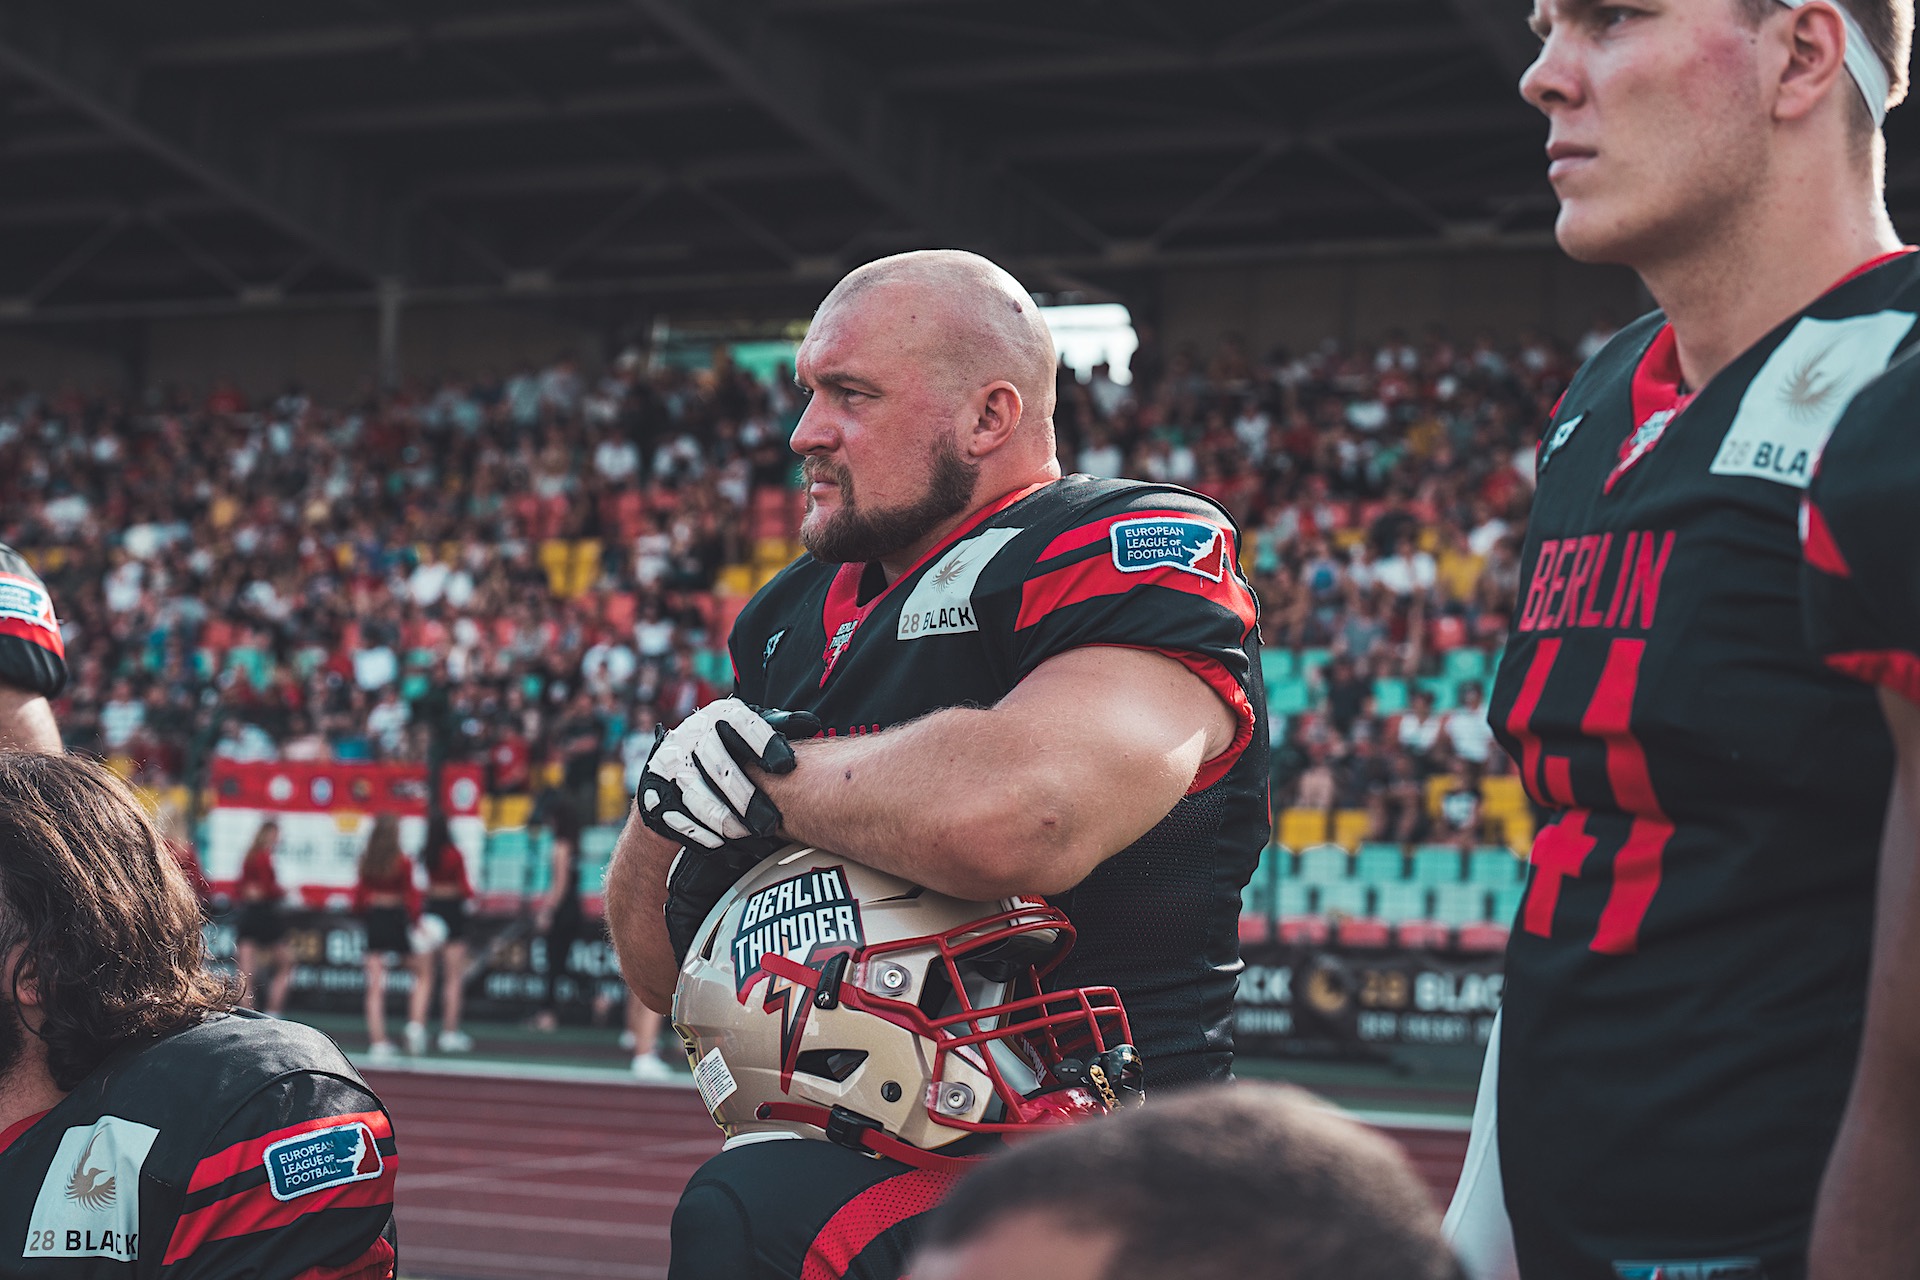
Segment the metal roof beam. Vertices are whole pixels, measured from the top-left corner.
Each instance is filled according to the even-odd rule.
[[[873,82],[873,77],[812,37],[798,25],[773,22],[767,4],[753,0],[630,0],[635,9],[693,50],[731,84],[822,155],[828,157],[883,206],[908,218],[934,238],[998,253],[1084,251],[1090,244],[1104,249],[1103,235],[1043,200],[1017,180],[970,155],[930,118],[896,100]]]
[[[1229,151],[1299,141],[1307,131],[1249,124],[1125,131],[1079,131],[1035,135],[1002,145],[998,154],[1009,160],[1092,160],[1116,156]],[[1517,101],[1510,107],[1443,107],[1332,121],[1311,127],[1311,134],[1337,142],[1409,140],[1519,131],[1538,126],[1538,118]]]
[[[1475,46],[1474,37],[1453,23],[1420,25],[1396,30],[1368,30],[1305,38],[1266,45],[1232,46],[1200,51],[1169,47],[1120,50],[1062,56],[995,59],[989,62],[923,67],[899,73],[889,79],[889,86],[911,92],[962,90],[1004,85],[1163,74],[1212,73],[1233,69],[1256,69],[1321,64],[1343,60],[1356,62],[1406,56],[1439,57]]]
[[[198,83],[189,92],[141,92],[136,56],[75,19],[70,6],[47,0],[8,0],[0,9],[0,67],[30,82],[107,130],[258,216],[342,266],[371,278],[398,272],[404,219],[398,206],[360,175],[266,126],[243,104],[224,98],[210,84]]]
[[[287,128],[298,133],[325,136],[386,133],[399,130],[471,127],[551,120],[573,120],[738,104],[740,95],[725,85],[703,83],[652,88],[608,90],[549,100],[533,97],[497,97],[388,105],[346,107],[299,114],[286,119]]]
[[[481,14],[412,23],[397,21],[307,27],[163,40],[140,51],[140,61],[148,67],[204,68],[282,60],[308,61],[321,57],[413,49],[424,43],[490,41],[608,29],[631,29],[631,13],[622,3],[554,6],[501,13]]]

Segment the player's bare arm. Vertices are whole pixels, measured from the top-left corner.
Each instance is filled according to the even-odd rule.
[[[797,770],[762,783],[783,814],[786,834],[954,896],[987,900],[1016,893],[1062,893],[1157,824],[1188,790],[1203,763],[1227,750],[1235,737],[1235,714],[1199,678],[1170,658],[1139,650],[1103,647],[1071,650],[1043,664],[992,709],[949,709],[877,735],[799,744]]]
[[[57,723],[50,703],[42,694],[0,683],[0,748],[20,749],[60,754],[64,749]]]
[[[798,743],[799,767],[784,776],[757,774],[756,782],[782,811],[784,834],[957,897],[988,900],[1012,894],[1063,892],[1153,827],[1184,796],[1203,764],[1230,749],[1237,728],[1234,713],[1195,674],[1161,654],[1119,647],[1088,647],[1049,659],[994,708],[944,710],[877,735]],[[625,977],[650,1007],[667,1010],[678,969],[663,923],[667,876],[678,847],[630,817],[607,875],[607,913]]]
[[[1920,706],[1884,688],[1879,695],[1898,750],[1898,764],[1882,845],[1865,1034],[1849,1107],[1821,1188],[1810,1257],[1811,1280],[1892,1280],[1912,1274],[1913,1259],[1920,1256],[1920,1222],[1911,1211],[1912,1188],[1920,1185],[1920,877],[1914,867],[1920,856]]]

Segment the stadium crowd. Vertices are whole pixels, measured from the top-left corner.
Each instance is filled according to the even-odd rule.
[[[323,404],[297,390],[253,401],[226,383],[201,396],[171,389],[145,402],[11,386],[0,398],[0,538],[27,553],[59,600],[74,679],[57,710],[70,747],[124,760],[138,782],[169,785],[213,751],[243,758],[422,759],[432,750],[486,763],[492,793],[526,792],[544,775],[585,793],[607,760],[636,774],[658,720],[674,725],[728,682],[723,639],[770,531],[779,550],[799,514],[787,436],[801,409],[798,390],[735,367],[721,350],[706,371],[649,365],[631,351],[594,377],[572,359],[345,403]],[[1084,383],[1063,368],[1057,425],[1065,469],[1173,481],[1218,499],[1245,529],[1270,653],[1305,656],[1268,666],[1277,737],[1275,807],[1369,811],[1373,839],[1477,838],[1479,774],[1498,768],[1476,680],[1439,678],[1484,666],[1448,658],[1498,649],[1517,585],[1517,548],[1532,490],[1532,442],[1576,358],[1537,333],[1509,342],[1396,335],[1380,346],[1255,356],[1231,338],[1209,357],[1189,347],[1166,354],[1145,327],[1124,386],[1099,365]],[[1439,817],[1422,799],[1436,774],[1452,777]]]

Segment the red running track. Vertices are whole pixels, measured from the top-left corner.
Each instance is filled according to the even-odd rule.
[[[671,1211],[691,1173],[720,1147],[720,1137],[692,1089],[572,1083],[368,1071],[368,1077],[393,1114],[401,1159],[397,1216],[403,1276],[444,1280],[654,1280],[666,1276]],[[1464,1160],[1467,1134],[1456,1130],[1386,1130],[1406,1147],[1416,1167],[1444,1204]]]

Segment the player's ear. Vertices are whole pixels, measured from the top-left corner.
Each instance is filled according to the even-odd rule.
[[[1845,65],[1847,31],[1838,10],[1827,4],[1806,4],[1782,15],[1786,20],[1781,26],[1785,55],[1779,75],[1774,106],[1774,119],[1787,121],[1805,119],[1831,95],[1853,93]],[[1779,58],[1778,52],[1767,56]]]
[[[1024,407],[1020,392],[1012,383],[1002,380],[987,385],[977,395],[977,411],[974,423],[962,448],[969,457],[980,458],[992,453],[1004,445],[1018,427],[1023,417]]]
[[[31,965],[25,961],[25,944],[16,944],[0,962],[0,995],[7,1000],[17,1000],[21,1006],[38,1008],[40,1002],[38,994],[36,976]]]

